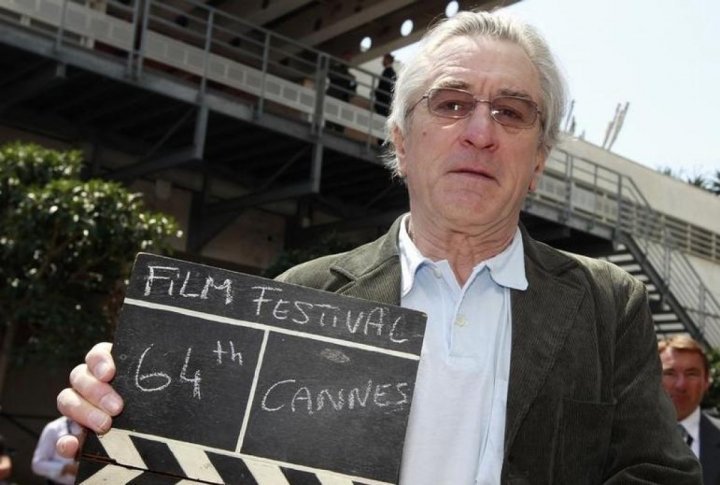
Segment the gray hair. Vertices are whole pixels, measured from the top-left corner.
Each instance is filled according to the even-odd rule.
[[[542,126],[541,144],[547,155],[558,140],[561,120],[564,116],[566,101],[566,89],[564,79],[546,42],[536,29],[523,22],[498,12],[476,11],[464,11],[437,24],[424,35],[420,49],[413,59],[406,64],[399,74],[395,84],[391,112],[387,120],[388,141],[386,142],[387,150],[384,159],[387,167],[397,176],[401,176],[398,170],[398,161],[391,140],[393,130],[396,126],[404,136],[407,132],[410,123],[408,113],[411,107],[425,92],[428,83],[427,74],[433,64],[437,50],[453,37],[484,37],[496,40],[512,42],[523,49],[537,70],[539,76],[541,91],[541,120]]]

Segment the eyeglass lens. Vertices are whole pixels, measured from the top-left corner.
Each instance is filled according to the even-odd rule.
[[[473,111],[477,103],[488,103],[490,107],[490,113],[493,119],[503,125],[521,128],[532,126],[537,117],[537,106],[533,101],[521,97],[509,96],[498,96],[488,101],[478,100],[470,93],[462,90],[448,89],[432,89],[427,95],[429,111],[437,116],[456,119],[468,117]]]

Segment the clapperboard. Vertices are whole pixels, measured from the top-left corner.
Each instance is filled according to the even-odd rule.
[[[123,413],[114,420],[112,431],[102,436],[89,434],[83,447],[77,483],[86,484],[290,484],[352,485],[396,483],[425,327],[424,313],[149,254],[137,255],[119,321],[112,352],[118,369],[113,385],[126,401]]]

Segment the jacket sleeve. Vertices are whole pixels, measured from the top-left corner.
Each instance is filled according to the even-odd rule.
[[[661,368],[659,360],[655,331],[644,285],[635,279],[626,278],[614,288],[615,299],[618,309],[618,325],[615,339],[613,388],[616,404],[604,475],[606,484],[633,484],[702,485],[702,480],[699,464],[694,455],[682,440],[677,430],[675,410],[661,383]]]

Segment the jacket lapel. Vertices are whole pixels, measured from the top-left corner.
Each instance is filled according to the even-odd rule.
[[[526,291],[512,291],[512,344],[510,378],[508,394],[505,451],[509,450],[520,425],[543,384],[546,376],[552,367],[573,323],[573,318],[583,298],[583,289],[569,284],[557,276],[575,264],[571,259],[560,256],[553,250],[547,250],[531,238],[521,226],[525,254],[526,274],[529,285]],[[401,269],[398,256],[397,239],[401,218],[397,219],[387,234],[361,251],[354,251],[337,261],[331,270],[344,276],[349,281],[336,292],[342,294],[396,305],[400,304]]]
[[[546,251],[523,230],[525,253],[526,274],[528,281],[528,289],[524,291],[513,290],[511,299],[512,309],[512,337],[511,360],[506,422],[505,453],[510,449],[519,428],[533,401],[544,384],[547,374],[553,366],[565,341],[583,297],[582,288],[568,284],[566,280],[558,279],[558,274],[569,269],[568,265],[573,263],[569,259],[556,256],[555,252]]]
[[[400,305],[401,295],[401,270],[397,243],[399,229],[403,216],[400,216],[393,224],[386,234],[374,242],[363,247],[361,251],[351,251],[341,258],[331,267],[331,271],[340,274],[347,279],[347,283],[336,291],[341,294],[394,305]]]

